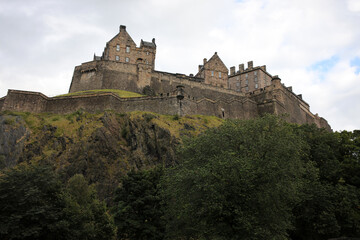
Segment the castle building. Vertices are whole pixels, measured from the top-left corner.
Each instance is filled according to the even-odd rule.
[[[39,112],[70,113],[80,109],[92,112],[110,109],[120,112],[139,111],[148,111],[165,114],[194,115],[192,114],[211,115],[224,118],[243,119],[248,119],[257,117],[267,113],[274,114],[286,114],[288,121],[300,124],[309,123],[331,130],[327,121],[316,114],[311,113],[309,104],[302,99],[302,94],[298,95],[293,92],[291,87],[286,87],[277,75],[273,76],[266,71],[266,66],[253,67],[253,61],[248,61],[246,70],[243,64],[239,64],[238,70],[233,66],[228,69],[216,52],[208,61],[205,57],[201,66],[199,65],[197,75],[162,72],[155,69],[156,48],[155,39],[150,42],[141,40],[139,48],[128,33],[125,26],[121,25],[117,34],[107,43],[101,56],[94,55],[93,60],[75,67],[69,93],[89,90],[106,89],[116,89],[130,91],[145,94],[141,98],[121,98],[110,92],[101,92],[90,95],[80,95],[57,97],[50,98],[40,93],[13,90],[9,90],[7,96],[0,98],[0,110]]]
[[[155,62],[156,48],[155,40],[153,37],[152,42],[148,42],[141,40],[140,47],[138,48],[133,40],[126,30],[126,26],[120,25],[119,33],[115,36],[107,43],[103,53],[101,57],[95,56],[94,54],[94,60],[107,60],[125,63],[133,64],[137,64],[141,63],[152,66],[152,69],[154,69]]]

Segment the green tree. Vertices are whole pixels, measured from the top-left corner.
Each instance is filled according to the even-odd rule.
[[[168,206],[166,213],[167,225],[167,238],[175,239],[288,239],[288,230],[293,228],[292,222],[293,218],[292,209],[300,200],[300,193],[305,183],[303,175],[315,175],[314,168],[311,164],[306,164],[301,160],[306,146],[290,125],[271,115],[248,121],[228,121],[217,129],[213,129],[194,139],[190,139],[185,143],[180,152],[182,161],[180,165],[167,171],[164,180],[164,193]]]
[[[359,188],[360,186],[360,174],[359,176],[360,168],[360,130],[356,130],[352,132],[344,131],[335,134],[337,134],[340,140],[340,151],[341,159],[340,157],[341,165],[341,170],[343,180],[347,183],[355,186]]]
[[[58,221],[61,217],[61,210],[64,206],[64,202],[60,199],[61,193],[61,184],[52,170],[47,167],[42,166],[20,165],[12,169],[7,170],[0,175],[0,239],[62,239],[61,229],[58,225]]]
[[[64,199],[66,203],[63,211],[65,216],[66,221],[64,222],[65,226],[67,239],[84,239],[88,240],[92,239],[96,240],[105,239],[114,239],[116,232],[112,217],[108,213],[104,202],[99,201],[94,186],[89,186],[83,175],[78,174],[70,178],[67,184],[66,190],[64,194]]]
[[[121,186],[116,192],[114,212],[115,223],[118,229],[118,239],[150,239],[154,240],[159,239],[163,239],[164,232],[163,209],[159,186],[160,179],[163,173],[162,168],[155,168],[150,170],[134,171],[133,169],[123,180]]]
[[[115,237],[115,228],[111,218],[107,213],[105,204],[96,199],[96,194],[92,187],[89,187],[82,175],[77,175],[70,179],[67,188],[62,185],[57,175],[47,166],[22,164],[6,171],[0,175],[0,239],[95,239],[111,239]]]
[[[309,181],[304,190],[301,203],[297,205],[294,211],[296,218],[295,224],[296,228],[291,234],[292,239],[297,240],[311,240],[326,239],[343,236],[354,237],[358,237],[360,233],[360,193],[358,183],[358,175],[356,171],[359,167],[358,151],[356,145],[356,137],[350,132],[332,133],[318,128],[314,125],[303,125],[295,129],[297,133],[306,141],[309,147],[308,152],[303,161],[309,161],[314,163],[319,173],[318,177]]]

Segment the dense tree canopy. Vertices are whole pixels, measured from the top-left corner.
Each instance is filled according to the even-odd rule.
[[[67,188],[64,187],[55,173],[48,166],[22,164],[4,172],[0,176],[0,239],[95,239],[112,239],[115,235],[115,228],[110,217],[107,213],[105,205],[97,199],[93,188],[88,186],[82,175],[76,175],[70,179]]]
[[[165,225],[162,218],[163,214],[163,207],[158,185],[163,172],[163,168],[156,168],[151,170],[136,171],[132,171],[123,179],[121,187],[117,190],[115,199],[116,205],[114,209],[115,213],[114,215],[117,227],[118,227],[118,239],[137,239],[150,240],[163,239]]]
[[[173,239],[177,238],[190,237],[209,239],[285,239],[292,226],[292,208],[300,202],[300,193],[305,183],[303,175],[315,175],[313,166],[302,161],[305,145],[301,138],[296,134],[290,125],[275,117],[268,116],[260,119],[248,121],[229,121],[217,129],[214,129],[199,137],[188,141],[181,150],[182,164],[168,172],[165,179],[165,183],[169,209],[167,213],[168,231]]]

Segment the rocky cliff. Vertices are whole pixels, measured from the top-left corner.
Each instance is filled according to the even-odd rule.
[[[126,114],[120,114],[112,112],[104,112],[96,114],[91,114],[80,111],[65,115],[53,114],[39,114],[2,112],[0,118],[0,169],[11,167],[22,162],[32,163],[39,162],[53,166],[62,176],[65,180],[77,173],[82,173],[90,183],[94,183],[101,198],[111,201],[108,197],[112,195],[120,180],[130,169],[138,169],[147,168],[160,164],[166,166],[170,166],[177,162],[176,147],[181,142],[183,137],[196,135],[208,128],[220,125],[222,120],[214,117],[198,116],[181,117],[176,116],[168,116],[142,112],[134,112]]]

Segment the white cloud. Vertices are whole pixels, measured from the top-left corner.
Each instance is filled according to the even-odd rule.
[[[358,69],[350,64],[351,60],[360,56],[360,31],[358,27],[360,20],[360,0],[293,0],[289,1],[277,0],[222,0],[172,0],[124,0],[120,1],[110,0],[103,1],[85,0],[72,1],[68,0],[40,0],[34,1],[14,0],[0,6],[0,28],[3,36],[0,40],[0,96],[4,96],[9,88],[41,91],[49,96],[67,92],[74,66],[90,60],[94,52],[100,55],[106,42],[116,34],[120,24],[127,25],[127,29],[137,44],[143,39],[150,40],[155,36],[157,45],[156,69],[170,72],[195,73],[203,58],[210,58],[216,50],[228,68],[254,59],[254,65],[266,65],[269,72],[274,75],[279,75],[284,83],[288,86],[292,85],[294,90],[298,94],[302,93],[305,101],[309,103],[312,111],[326,118],[335,130],[360,128],[360,103],[359,74],[354,73]],[[336,56],[335,64],[327,66],[325,72],[311,67]]]
[[[347,0],[347,5],[349,10],[353,12],[360,12],[360,1],[356,0]]]

